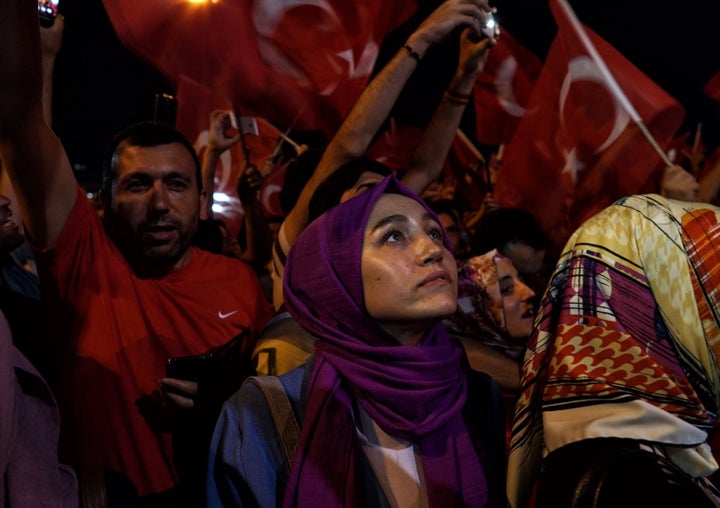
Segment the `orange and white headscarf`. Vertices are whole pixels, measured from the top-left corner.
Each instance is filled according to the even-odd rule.
[[[520,398],[516,409],[508,471],[508,495],[512,508],[526,507],[544,455],[567,444],[589,438],[620,437],[651,443],[682,469],[696,478],[705,477],[719,468],[707,442],[708,433],[717,418],[720,401],[720,378],[717,359],[720,347],[720,209],[710,205],[671,201],[656,195],[624,198],[583,224],[568,241],[545,294],[524,360]]]

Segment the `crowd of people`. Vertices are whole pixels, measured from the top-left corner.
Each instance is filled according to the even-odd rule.
[[[720,301],[719,210],[707,202],[716,188],[674,165],[665,169],[655,194],[624,197],[578,229],[557,257],[539,223],[524,210],[498,208],[488,195],[482,212],[459,209],[452,200],[422,199],[429,186],[438,179],[474,85],[496,40],[482,35],[476,20],[493,11],[486,0],[447,0],[424,20],[368,85],[327,146],[303,147],[287,157],[287,181],[302,181],[283,195],[284,216],[270,223],[258,199],[262,171],[248,162],[236,185],[245,219],[238,239],[212,212],[213,179],[218,158],[242,138],[230,128],[232,112],[217,110],[209,116],[209,144],[201,159],[192,144],[172,126],[150,120],[125,128],[107,146],[98,211],[77,182],[64,148],[50,127],[52,67],[62,37],[62,16],[52,28],[39,28],[35,6],[21,0],[0,0],[0,159],[4,182],[0,203],[0,506],[17,507],[433,506],[528,507],[677,505],[720,506],[713,434],[720,405]],[[406,168],[396,172],[366,155],[403,88],[429,48],[454,36],[458,43],[458,65]]]

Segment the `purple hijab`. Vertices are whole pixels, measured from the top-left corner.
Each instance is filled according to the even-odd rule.
[[[323,506],[363,506],[363,492],[360,448],[353,419],[353,402],[359,404],[381,428],[391,436],[411,441],[418,446],[430,506],[485,506],[487,499],[487,486],[480,461],[461,414],[467,395],[464,354],[460,345],[451,340],[441,324],[431,327],[418,346],[404,346],[382,329],[365,309],[361,271],[361,259],[365,226],[376,202],[383,193],[396,193],[415,199],[434,216],[427,206],[393,177],[388,177],[371,190],[332,209],[310,225],[296,241],[289,254],[285,271],[284,296],[288,310],[299,323],[318,339],[308,393],[307,408],[299,444],[285,497],[285,506],[316,506],[320,500]]]

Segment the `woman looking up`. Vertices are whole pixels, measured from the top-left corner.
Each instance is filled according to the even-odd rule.
[[[471,372],[461,345],[450,338],[440,322],[455,311],[457,299],[457,269],[441,226],[427,205],[390,176],[374,188],[335,207],[312,223],[300,236],[289,253],[285,284],[285,302],[292,316],[317,339],[312,363],[279,377],[303,426],[289,476],[283,475],[276,436],[255,436],[271,423],[266,401],[254,384],[246,384],[226,406],[217,427],[213,446],[223,458],[235,458],[233,464],[217,459],[211,472],[217,493],[233,489],[250,497],[249,503],[271,506],[286,477],[285,506],[382,506],[504,506],[502,478],[504,470],[503,419],[498,390],[487,375]],[[259,455],[268,458],[264,472],[257,472]]]

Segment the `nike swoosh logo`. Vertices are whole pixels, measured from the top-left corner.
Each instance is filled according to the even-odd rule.
[[[233,315],[237,313],[238,311],[239,310],[235,310],[227,313],[224,313],[220,311],[218,311],[218,316],[220,319],[224,319]]]

